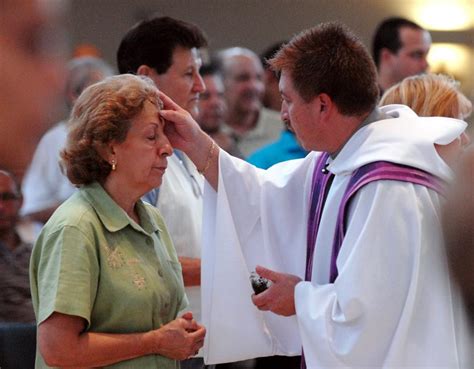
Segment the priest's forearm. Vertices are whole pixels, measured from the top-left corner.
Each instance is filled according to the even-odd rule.
[[[203,132],[202,133],[191,150],[190,148],[186,153],[196,166],[199,172],[204,175],[204,176],[211,186],[217,191],[218,184],[219,158],[219,154],[220,150],[219,147],[210,136],[209,136]]]

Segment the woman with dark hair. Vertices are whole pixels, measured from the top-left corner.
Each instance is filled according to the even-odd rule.
[[[36,360],[36,368],[58,367],[179,368],[179,361],[194,355],[203,344],[206,329],[195,322],[191,312],[176,317],[187,305],[180,265],[165,225],[158,211],[140,200],[143,195],[161,183],[172,148],[163,132],[164,122],[159,116],[160,104],[158,91],[151,80],[131,75],[122,75],[108,78],[87,88],[78,99],[72,111],[68,141],[62,156],[62,164],[68,177],[80,190],[59,207],[45,226],[35,246],[31,261],[30,274],[33,300],[38,326],[38,352]]]

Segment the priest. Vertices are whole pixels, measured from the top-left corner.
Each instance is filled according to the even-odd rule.
[[[166,107],[160,114],[168,121],[166,133],[173,145],[186,152],[207,179],[204,210],[203,289],[203,323],[208,329],[205,358],[209,364],[262,356],[303,354],[302,366],[309,368],[452,368],[471,367],[463,359],[468,349],[465,316],[456,288],[449,278],[443,247],[439,214],[445,183],[451,179],[452,171],[436,150],[457,140],[466,127],[465,122],[447,118],[421,118],[408,108],[398,105],[376,108],[378,96],[375,67],[362,42],[340,23],[325,23],[302,32],[281,49],[269,63],[280,76],[279,86],[282,97],[282,115],[305,149],[311,151],[307,158],[280,163],[264,171],[228,155],[203,133],[188,114],[163,95]],[[267,290],[253,296],[248,276],[254,270],[272,282]]]

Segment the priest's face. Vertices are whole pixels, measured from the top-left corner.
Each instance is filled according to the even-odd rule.
[[[320,143],[324,142],[325,132],[323,132],[318,111],[319,108],[317,96],[309,102],[306,102],[295,89],[293,83],[290,73],[284,69],[281,73],[279,85],[282,100],[281,115],[282,119],[296,135],[303,148],[308,151],[315,150],[323,150]]]

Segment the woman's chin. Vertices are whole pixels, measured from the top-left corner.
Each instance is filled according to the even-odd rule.
[[[153,184],[153,188],[155,188],[160,187],[163,181],[162,178],[163,178],[161,174],[158,178],[152,182]]]

